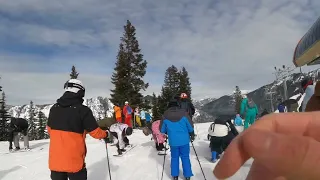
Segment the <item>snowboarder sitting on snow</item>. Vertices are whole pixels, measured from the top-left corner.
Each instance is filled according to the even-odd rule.
[[[19,140],[20,138],[20,133],[24,134],[23,135],[24,141],[24,148],[25,150],[29,150],[29,146],[28,131],[28,122],[26,119],[20,118],[16,118],[12,117],[9,126],[9,151],[12,151],[12,142],[14,143],[15,149],[16,150],[20,150]]]
[[[171,155],[171,174],[174,180],[178,180],[179,172],[179,158],[181,158],[183,169],[183,173],[186,180],[190,180],[190,178],[193,174],[191,169],[190,156],[190,148],[189,143],[194,140],[194,134],[193,123],[187,112],[179,107],[177,100],[173,99],[168,103],[168,109],[164,113],[160,125],[160,132],[167,134],[170,143]]]
[[[153,139],[155,143],[157,151],[163,151],[165,148],[164,144],[166,137],[166,135],[161,133],[159,127],[160,129],[160,123],[161,121],[159,120],[157,120],[152,123],[152,131]]]
[[[76,79],[71,79],[64,84],[65,93],[58,99],[56,104],[51,107],[48,119],[47,128],[50,137],[49,160],[49,168],[51,171],[51,180],[67,180],[68,178],[71,180],[87,180],[87,171],[85,163],[85,157],[87,151],[85,141],[86,134],[89,133],[93,138],[100,139],[104,139],[107,137],[107,133],[101,129],[99,127],[96,120],[93,115],[92,110],[83,104],[83,98],[85,94],[85,89],[81,81]]]
[[[124,148],[129,145],[129,139],[126,137],[131,135],[133,131],[133,129],[126,124],[120,123],[116,123],[112,125],[111,125],[109,129],[109,130],[113,137],[114,142],[116,145],[118,154],[121,155],[123,151],[124,153],[125,151],[125,149]]]

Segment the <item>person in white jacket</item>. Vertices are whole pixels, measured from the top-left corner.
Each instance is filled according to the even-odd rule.
[[[232,140],[238,133],[236,129],[232,123],[227,121],[222,118],[217,118],[214,123],[211,124],[209,128],[208,133],[210,137],[210,147],[212,155],[211,161],[216,162],[219,158],[222,153],[230,143]]]
[[[114,142],[116,145],[118,154],[121,155],[125,150],[124,148],[129,145],[129,139],[126,137],[131,135],[133,131],[133,129],[126,124],[122,123],[116,123],[112,125],[111,125],[109,129],[110,132],[114,138]]]
[[[301,82],[301,86],[305,94],[304,98],[302,102],[302,112],[305,112],[306,107],[308,102],[313,94],[314,94],[315,86],[312,80],[306,79],[305,79]]]

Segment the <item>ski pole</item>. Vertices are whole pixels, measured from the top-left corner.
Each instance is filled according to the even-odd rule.
[[[106,146],[107,160],[108,164],[109,178],[111,180],[112,180],[111,176],[111,172],[110,167],[109,158],[108,151],[107,142],[105,142]]]
[[[164,148],[165,146],[165,153],[163,163],[162,171],[161,180],[163,180],[163,176],[165,165],[166,156],[167,144],[167,138],[166,141]]]
[[[205,176],[204,172],[199,159],[197,153],[193,144],[193,142],[191,142],[192,146],[196,156],[198,162],[201,169],[202,173],[204,177],[204,180],[207,180]]]

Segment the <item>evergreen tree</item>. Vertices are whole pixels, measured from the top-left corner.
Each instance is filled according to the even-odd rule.
[[[29,108],[29,120],[28,118],[29,129],[28,129],[30,140],[35,140],[37,135],[35,119],[35,108],[33,102],[34,101],[30,101]]]
[[[44,114],[43,112],[39,111],[38,116],[38,122],[37,135],[37,139],[45,139],[46,137],[46,129],[47,119]]]
[[[0,141],[3,141],[8,140],[8,132],[7,134],[8,128],[8,121],[10,117],[6,108],[6,97],[4,92],[3,91],[2,96],[0,100]]]
[[[73,65],[71,70],[70,79],[77,79],[79,74],[76,70],[75,66]]]
[[[179,88],[180,86],[179,93],[179,94],[184,93],[186,93],[190,99],[191,101],[191,92],[192,90],[189,75],[188,77],[188,73],[185,67],[182,67],[182,69],[179,73],[180,76],[179,77],[180,83]]]
[[[152,115],[154,119],[156,118],[160,118],[161,116],[161,114],[159,110],[159,98],[154,94],[156,93],[153,93],[152,98]]]
[[[133,106],[138,106],[143,107],[144,105],[142,101],[143,96],[139,91],[144,91],[148,88],[148,83],[145,83],[143,79],[146,73],[147,62],[144,60],[140,50],[138,41],[135,36],[136,34],[136,30],[129,20],[127,20],[127,24],[124,27],[124,33],[119,46],[119,49],[113,75],[112,74],[111,81],[115,87],[115,88],[111,90],[111,102],[118,105],[123,106],[125,101],[127,101]]]
[[[236,86],[235,92],[234,92],[233,96],[235,104],[235,111],[238,115],[240,113],[240,109],[242,98],[242,94],[240,89],[239,86]]]
[[[161,92],[161,94],[159,100],[159,111],[162,115],[167,108],[168,103],[178,92],[179,94],[180,86],[180,74],[177,68],[173,65],[169,67],[168,67],[165,73],[164,84],[162,87]]]

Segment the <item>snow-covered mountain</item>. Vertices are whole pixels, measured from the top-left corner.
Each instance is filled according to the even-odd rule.
[[[102,119],[105,117],[112,117],[113,111],[113,105],[109,99],[107,98],[100,97],[96,97],[96,98],[85,99],[83,103],[83,104],[88,106],[92,111],[96,119]],[[30,116],[29,112],[30,108],[30,104],[26,104],[28,105],[14,106],[10,107],[8,111],[10,115],[14,117],[29,118]],[[46,117],[48,117],[50,109],[53,105],[53,102],[52,104],[42,105],[34,105],[34,111],[36,115],[36,119],[37,118],[39,111],[43,112]]]
[[[303,74],[299,73],[294,73],[287,77],[283,80],[279,81],[275,81],[269,84],[263,86],[259,88],[248,93],[248,96],[251,97],[258,106],[261,113],[266,108],[270,113],[272,105],[276,109],[278,103],[278,98],[284,97],[284,90],[283,86],[285,80],[287,87],[287,93],[288,97],[291,97],[301,93],[301,86],[300,84],[303,79],[307,77],[311,78],[317,81],[320,80],[320,73],[319,69]],[[231,115],[235,115],[234,109],[235,103],[232,95],[226,95],[217,99],[202,106],[201,110],[213,116]],[[267,95],[268,89],[270,92],[274,92],[272,96]],[[270,99],[272,97],[272,104]]]

